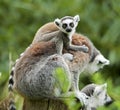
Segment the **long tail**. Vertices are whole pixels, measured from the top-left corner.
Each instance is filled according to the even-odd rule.
[[[14,82],[14,69],[16,64],[23,55],[25,53],[21,53],[19,57],[16,61],[11,71],[9,79],[9,83],[8,87],[10,100],[9,103],[9,110],[16,110],[16,108],[14,98],[13,88]],[[31,45],[27,48],[26,49],[25,51],[31,47]]]
[[[9,93],[9,99],[10,97],[9,104],[9,110],[16,110],[16,108],[14,100],[14,95],[13,91],[14,79],[13,81],[14,73],[14,68],[13,66],[11,73],[10,72],[9,83],[8,87]]]

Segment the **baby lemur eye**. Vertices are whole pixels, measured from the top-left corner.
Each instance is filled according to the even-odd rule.
[[[74,23],[71,22],[69,25],[72,27],[74,27]]]
[[[61,25],[63,26],[62,27],[65,29],[67,26],[67,24],[65,23]]]

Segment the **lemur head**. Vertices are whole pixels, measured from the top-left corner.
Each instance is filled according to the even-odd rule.
[[[94,84],[90,84],[84,87],[81,91],[82,92],[86,94],[88,97],[89,95],[89,100],[88,98],[86,102],[88,103],[85,104],[85,108],[91,108],[91,109],[94,108],[94,110],[96,110],[96,108],[102,106],[106,105],[110,105],[113,101],[109,95],[107,93],[107,84],[105,83],[106,84],[98,85]],[[89,109],[85,109],[87,110]]]
[[[103,56],[99,51],[94,51],[96,52],[92,54],[95,54],[91,57],[94,57],[92,59],[87,66],[84,71],[84,73],[91,74],[95,73],[96,72],[100,69],[104,67],[105,65],[109,65],[110,63],[110,61]]]
[[[110,61],[103,56],[101,52],[97,49],[88,37],[84,36],[85,35],[75,33],[72,38],[72,44],[82,46],[82,45],[86,45],[89,49],[89,52],[88,53],[80,52],[81,53],[77,52],[73,52],[73,60],[74,62],[76,59],[77,63],[75,62],[74,65],[81,70],[79,71],[78,70],[79,74],[81,71],[85,74],[90,74],[90,75],[94,73],[105,66],[105,65],[109,65]],[[81,64],[84,65],[84,69],[82,65],[82,69],[81,68]],[[83,69],[83,72],[82,70]]]
[[[67,34],[74,33],[78,24],[78,23],[80,20],[80,19],[79,15],[77,15],[73,17],[69,16],[66,16],[60,19],[57,18],[57,20],[56,18],[54,22],[61,31]]]

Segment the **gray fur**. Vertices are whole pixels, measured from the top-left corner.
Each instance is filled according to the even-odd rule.
[[[53,53],[57,53],[56,52],[55,50],[52,54],[52,49],[51,51],[49,48],[53,46],[52,45],[45,48],[50,50],[50,52],[47,52],[50,54],[48,54],[44,51],[45,52],[41,55],[35,56],[32,57],[26,50],[24,53],[24,54],[15,65],[15,86],[16,90],[24,96],[29,98],[36,99],[45,98],[43,97],[50,98],[56,98],[60,96],[61,93],[62,95],[62,91],[60,87],[54,87],[54,84],[55,86],[57,82],[55,79],[54,74],[54,70],[58,67],[60,67],[64,69],[65,70],[68,77],[69,83],[72,83],[72,86],[70,85],[68,86],[68,90],[69,90],[71,86],[73,89],[74,90],[79,90],[78,85],[80,72],[84,72],[83,71],[88,64],[90,59],[86,59],[85,56],[83,62],[82,59],[78,56],[79,58],[78,63],[74,62],[74,56],[72,62],[68,61],[68,63],[62,56],[58,55],[53,55]],[[56,88],[59,94],[56,94],[55,91]],[[30,49],[34,47],[35,44],[33,44]],[[52,59],[55,59],[55,61],[53,60],[52,62]],[[47,44],[47,43],[48,42],[44,43]],[[94,48],[93,46],[92,48]],[[72,76],[72,80],[71,78]]]
[[[56,47],[57,53],[58,54],[62,55],[63,46],[67,48],[67,49],[76,50],[74,51],[79,51],[88,52],[88,47],[84,46],[80,46],[72,45],[71,40],[72,42],[72,37],[76,30],[76,28],[78,24],[79,20],[79,16],[78,15],[74,16],[76,17],[66,16],[60,19],[55,19],[54,24],[55,22],[55,24],[59,29],[59,31],[51,32],[50,33],[48,29],[48,32],[46,29],[46,33],[41,31],[45,31],[43,30],[38,30],[32,43],[44,41],[48,41],[52,40],[51,41],[56,43]],[[67,24],[67,27],[64,29],[62,26],[63,23]],[[74,27],[69,26],[70,23],[72,22],[73,23],[74,23]],[[72,30],[69,32],[67,32],[67,28],[68,29]],[[70,22],[66,22],[70,20],[71,22]]]
[[[57,52],[58,54],[62,54],[63,46],[64,45],[67,49],[76,50],[74,51],[79,51],[88,52],[88,47],[84,46],[80,46],[72,45],[71,40],[72,42],[72,37],[76,30],[76,28],[78,24],[79,20],[77,20],[76,16],[79,17],[77,14],[75,17],[67,16],[60,19],[57,19],[54,21],[57,26],[58,26],[59,30],[57,36],[56,34],[57,38],[54,38],[55,42],[57,39],[56,46]],[[65,29],[61,26],[64,24],[68,25],[67,26]],[[69,24],[72,22],[74,25],[74,27],[69,26]],[[67,22],[67,20],[71,20],[71,22]],[[67,31],[68,29],[72,31],[69,32]]]
[[[55,57],[53,54],[54,54],[58,53],[55,51],[52,53],[51,52],[51,51],[47,53],[46,49],[50,47],[49,46],[45,48],[46,53],[45,51],[42,55],[32,57],[31,53],[28,53],[28,49],[29,50],[34,47],[34,45],[35,43],[32,44],[30,48],[28,48],[16,63],[15,66],[15,71],[14,69],[15,74],[14,78],[15,84],[14,86],[15,88],[21,95],[30,99],[34,99],[47,98],[57,98],[62,92],[61,88],[57,86],[58,87],[54,87],[54,83],[56,85],[57,82],[54,76],[54,71],[52,71],[56,69],[56,67],[60,67],[64,69],[67,72],[65,72],[68,76],[68,81],[73,84],[71,85],[73,86],[69,85],[67,89],[69,90],[70,88],[70,86],[75,89],[72,90],[80,89],[78,87],[79,77],[80,73],[84,71],[89,64],[89,69],[91,65],[96,59],[97,55],[101,54],[102,55],[97,49],[95,49],[94,45],[91,45],[90,41],[87,42],[90,43],[91,48],[91,54],[89,54],[89,56],[84,55],[84,60],[80,57],[79,56],[80,60],[78,60],[77,59],[75,54],[77,53],[82,54],[87,54],[85,53],[77,52],[73,52],[75,53],[72,58],[74,59],[70,60],[72,59],[69,60],[70,56],[66,57],[63,58],[62,56],[58,55]],[[94,52],[96,53],[93,59],[93,61],[89,62],[92,57],[92,55]],[[52,32],[55,34],[51,34],[52,38],[60,31],[55,31],[57,32]],[[66,43],[68,39],[69,40],[68,38],[64,37],[65,38],[64,43],[65,41],[64,46]],[[52,43],[56,43],[49,38],[49,39],[50,40],[46,39]],[[56,61],[51,61],[52,57],[54,59],[56,59]],[[95,63],[98,67],[97,69],[100,69],[98,65]],[[47,37],[49,37],[49,33],[48,32]],[[54,45],[52,48],[56,48]],[[48,43],[46,40],[46,44]],[[41,38],[40,36],[37,37]],[[57,93],[55,92],[58,91]],[[77,62],[75,61],[77,60]],[[71,78],[72,76],[72,80]],[[36,42],[37,44],[37,41]]]
[[[95,88],[97,86],[94,84],[90,84],[86,86],[80,91],[83,92],[88,96],[92,96]]]
[[[94,84],[90,84],[86,86],[80,91],[86,94],[86,95],[90,98],[86,99],[86,102],[82,109],[83,110],[96,110],[98,107],[106,105],[107,103],[111,104],[112,103],[112,99],[111,98],[107,93],[107,85],[105,84],[98,85]]]
[[[15,88],[25,95],[26,97],[34,99],[46,98],[50,97],[48,98],[54,98],[58,96],[60,97],[60,94],[62,94],[62,89],[58,86],[58,87],[54,85],[58,85],[59,85],[57,79],[56,80],[54,76],[55,72],[55,68],[59,68],[58,67],[62,68],[65,72],[64,72],[68,77],[67,76],[69,83],[69,87],[68,85],[67,91],[68,91],[71,85],[71,75],[67,65],[66,64],[63,58],[59,55],[51,55],[53,56],[49,56],[44,62],[42,66],[41,63],[42,65],[42,58],[41,60],[41,61],[40,61],[35,64],[35,68],[30,69],[32,70],[26,70],[28,71],[26,75],[25,73],[24,76],[19,82],[18,80],[16,84],[15,82]],[[57,94],[55,93],[55,89],[59,90],[59,94]],[[23,72],[25,72],[24,69]],[[27,68],[29,68],[28,66]],[[34,68],[34,65],[33,66]]]
[[[25,53],[21,53],[18,59],[16,59],[14,66],[13,65],[12,69],[10,73],[8,86],[9,94],[10,98],[12,94],[13,97],[11,98],[14,98],[13,92],[14,90],[14,75],[15,73],[14,72],[16,63],[20,61],[19,60],[24,54]],[[10,99],[9,106],[9,110],[16,110],[16,105],[15,107],[14,99],[12,99],[11,101]],[[27,51],[31,46],[31,44],[28,48],[27,47],[25,51]]]

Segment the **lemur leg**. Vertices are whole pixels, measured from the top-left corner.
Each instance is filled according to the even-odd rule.
[[[61,36],[57,36],[56,41],[55,40],[56,46],[57,54],[62,55],[63,47],[63,40],[59,38],[57,38]]]
[[[71,72],[72,76],[72,85],[71,90],[75,91],[79,91],[79,73],[77,73],[73,71]]]
[[[73,59],[73,55],[69,53],[65,53],[64,55],[63,53],[63,57],[65,60],[72,61]]]
[[[67,48],[78,51],[88,52],[88,47],[84,45],[83,46],[71,45],[73,44],[69,45],[69,47]]]

